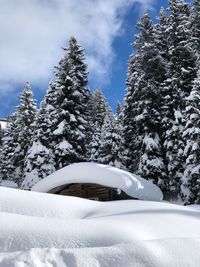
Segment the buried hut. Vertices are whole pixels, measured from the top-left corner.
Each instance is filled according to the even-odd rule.
[[[101,201],[106,201],[130,199],[139,199],[160,201],[163,197],[161,190],[157,186],[146,180],[138,176],[117,168],[105,165],[94,163],[74,163],[57,171],[40,181],[32,187],[31,191],[43,192],[61,195],[72,196]]]

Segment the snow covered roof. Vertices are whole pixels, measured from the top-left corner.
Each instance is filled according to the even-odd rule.
[[[5,128],[7,124],[7,120],[6,119],[0,118],[0,124],[3,129]]]
[[[157,186],[141,177],[123,170],[113,167],[106,165],[94,163],[74,163],[57,171],[45,178],[40,181],[32,187],[31,191],[44,192],[48,192],[53,189],[60,186],[68,184],[77,183],[88,183],[97,184],[109,187],[121,189],[123,191],[128,195],[135,198],[146,200],[152,200],[159,201],[163,199],[163,195],[161,191]]]

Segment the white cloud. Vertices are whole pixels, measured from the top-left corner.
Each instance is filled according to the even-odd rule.
[[[89,67],[90,76],[104,80],[108,78],[107,74],[113,59],[113,54],[112,43],[115,37],[120,34],[123,21],[123,17],[129,8],[136,3],[141,4],[142,9],[150,6],[153,0],[54,0],[0,0],[0,34],[1,38],[0,45],[0,94],[10,91],[11,85],[19,82],[21,83],[28,80],[32,83],[40,84],[48,81],[53,72],[53,68],[62,54],[60,47],[67,44],[69,37],[74,35],[86,50],[86,57]]]

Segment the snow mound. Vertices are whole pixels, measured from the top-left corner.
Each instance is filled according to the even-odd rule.
[[[144,200],[150,200],[159,201],[163,199],[163,195],[161,191],[157,186],[141,177],[123,170],[113,167],[106,165],[94,163],[74,163],[57,171],[45,178],[40,181],[34,186],[32,187],[32,191],[43,192],[48,192],[52,189],[62,185],[74,183],[88,183],[99,184],[105,186],[121,189],[123,191],[128,195],[132,197]]]
[[[200,211],[197,209],[160,202],[133,200],[98,202],[79,198],[32,192],[0,187],[0,267],[34,266],[47,267],[122,267],[145,267],[149,266],[158,267],[181,266],[199,267],[200,257]]]

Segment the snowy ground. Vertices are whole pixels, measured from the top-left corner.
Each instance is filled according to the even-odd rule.
[[[185,207],[161,202],[139,201],[133,200],[109,202],[104,203],[71,197],[52,195],[44,193],[29,192],[0,187],[0,267],[30,267],[34,266],[45,267],[60,267],[64,266],[75,267],[95,267],[99,266],[108,267],[172,267],[200,267],[200,210],[197,206],[191,207]]]

